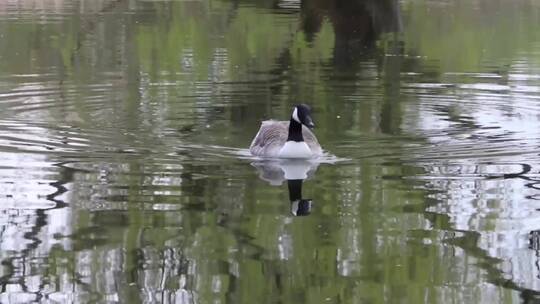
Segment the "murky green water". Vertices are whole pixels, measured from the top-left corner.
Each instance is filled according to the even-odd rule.
[[[203,303],[514,303],[540,301],[540,30],[540,2],[533,0],[488,0],[470,1],[384,0],[168,1],[44,1],[21,0],[0,2],[0,303],[46,302]],[[310,177],[302,183],[284,180],[283,166],[251,159],[246,151],[263,118],[287,119],[292,105],[300,101],[313,105],[317,137],[334,162],[303,166]],[[300,205],[288,200],[300,196],[304,199]]]

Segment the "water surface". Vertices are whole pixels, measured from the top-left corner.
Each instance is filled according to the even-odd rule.
[[[540,172],[540,31],[540,3],[531,0],[429,1],[422,0],[290,1],[43,1],[21,0],[0,3],[0,302],[250,303],[531,303],[540,298]],[[245,153],[262,119],[286,119],[297,101],[312,105],[318,139],[332,157],[321,164],[287,164],[260,162]],[[304,173],[307,180],[289,179],[291,167]]]

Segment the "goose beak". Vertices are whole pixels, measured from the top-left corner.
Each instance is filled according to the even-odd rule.
[[[308,128],[312,129],[316,126],[315,125],[312,120],[311,117],[307,117],[305,123],[304,123]]]

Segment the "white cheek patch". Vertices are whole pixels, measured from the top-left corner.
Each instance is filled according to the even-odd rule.
[[[298,111],[296,107],[295,108],[293,112],[292,117],[292,118],[299,123],[301,123],[299,118],[298,115]]]

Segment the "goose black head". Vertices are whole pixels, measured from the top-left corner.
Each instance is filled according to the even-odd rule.
[[[315,126],[311,117],[311,110],[309,106],[305,104],[298,104],[297,106],[296,104],[292,114],[292,119],[293,119],[297,122],[306,126],[311,129]]]

